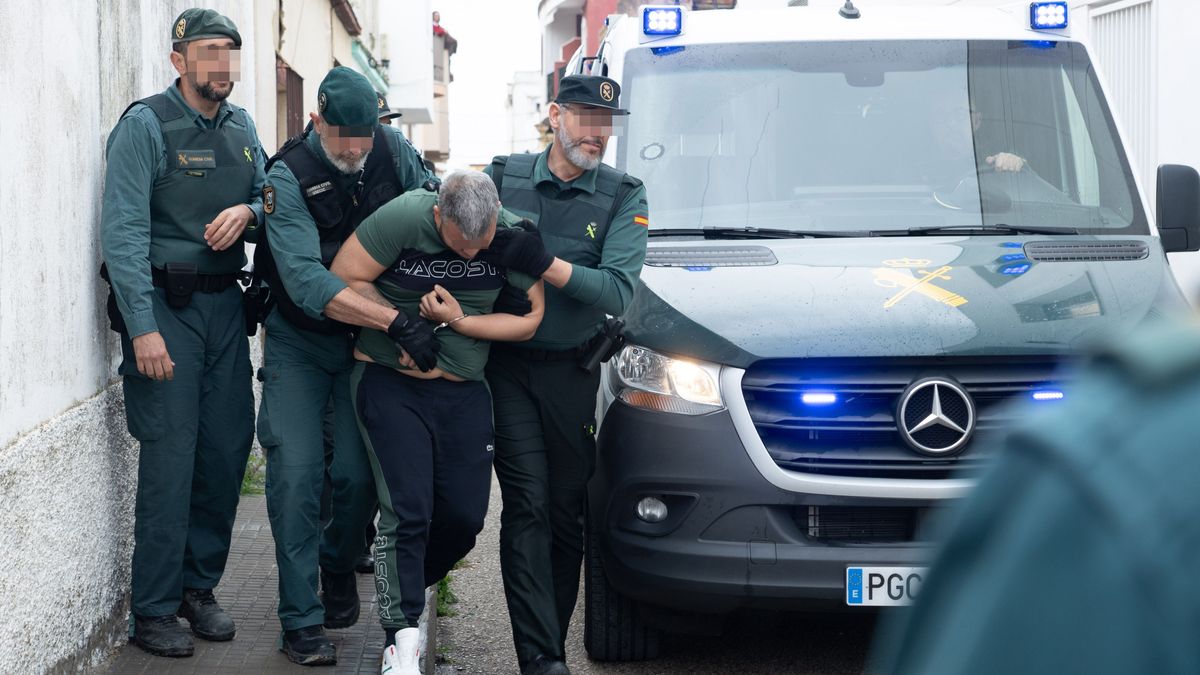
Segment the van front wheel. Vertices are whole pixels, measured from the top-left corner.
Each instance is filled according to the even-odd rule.
[[[636,661],[656,658],[659,650],[659,631],[646,625],[642,619],[636,602],[622,595],[608,582],[600,555],[599,535],[589,518],[585,551],[585,648],[590,658],[599,661]]]

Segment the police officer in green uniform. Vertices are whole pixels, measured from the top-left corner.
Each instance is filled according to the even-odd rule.
[[[133,640],[146,651],[163,656],[190,656],[193,643],[175,617],[187,618],[195,635],[208,640],[232,640],[236,628],[212,595],[225,567],[242,478],[254,433],[250,369],[238,275],[244,263],[243,235],[254,232],[262,219],[260,192],[264,177],[264,159],[254,124],[245,110],[226,102],[237,76],[241,38],[230,19],[207,9],[188,9],[171,25],[172,63],[181,76],[163,92],[134,103],[126,110],[108,139],[101,236],[106,272],[111,284],[110,317],[121,333],[123,382],[129,432],[141,442],[132,569]]]
[[[389,325],[394,313],[354,292],[328,269],[342,244],[365,218],[397,195],[435,183],[417,153],[397,129],[378,124],[380,99],[364,76],[346,67],[335,67],[318,87],[318,113],[311,113],[312,127],[287,143],[270,161],[263,193],[267,228],[255,254],[256,270],[269,287],[275,304],[265,321],[263,392],[257,431],[267,459],[267,501],[279,572],[279,616],[283,631],[280,647],[292,661],[309,666],[336,663],[335,647],[322,628],[345,628],[357,622],[360,607],[353,566],[364,545],[364,530],[375,505],[373,477],[350,401],[353,336],[351,325]],[[320,514],[326,464],[322,422],[332,399],[332,449],[328,470],[330,481],[330,518],[323,528]],[[317,567],[324,593],[318,598]]]
[[[357,343],[353,389],[356,408],[375,472],[381,516],[375,547],[375,570],[380,619],[386,633],[383,671],[395,675],[417,675],[418,620],[424,608],[424,589],[440,580],[474,545],[488,507],[494,441],[491,399],[483,378],[491,340],[525,340],[533,335],[542,317],[542,282],[479,259],[478,254],[494,239],[500,207],[493,182],[480,172],[451,173],[437,193],[413,190],[374,212],[345,244],[331,268],[355,289],[398,309],[397,321],[435,327],[440,350],[432,360],[416,353],[390,330],[364,329]],[[491,313],[505,283],[527,291],[532,309],[524,316]]]
[[[946,540],[913,606],[880,631],[874,662],[883,673],[1200,673],[1200,574],[1200,431],[1195,418],[1200,406],[1200,325],[1163,323],[1124,337],[1096,357],[1062,400],[1038,413],[1027,409],[1027,422],[1001,441],[995,468],[975,487],[952,519]]]
[[[585,489],[595,465],[594,414],[600,372],[586,372],[577,365],[580,356],[601,329],[607,315],[620,316],[632,299],[645,254],[648,220],[646,193],[639,180],[601,163],[615,116],[628,114],[618,106],[619,86],[614,80],[596,76],[568,76],[561,80],[558,97],[548,110],[555,140],[544,153],[497,157],[488,169],[499,188],[505,209],[536,223],[540,239],[519,234],[494,245],[490,254],[501,263],[546,280],[546,316],[532,341],[495,346],[486,371],[493,395],[497,430],[495,469],[502,489],[501,554],[503,577],[518,659],[524,673],[565,673],[564,644],[576,601],[582,556]],[[552,257],[549,266],[535,251],[541,242]]]

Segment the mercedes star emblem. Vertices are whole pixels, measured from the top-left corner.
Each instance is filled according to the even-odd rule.
[[[912,448],[921,454],[943,457],[955,454],[963,449],[973,433],[976,422],[974,404],[970,396],[962,386],[948,379],[935,377],[920,380],[911,384],[901,396],[897,420],[897,428],[904,441]]]

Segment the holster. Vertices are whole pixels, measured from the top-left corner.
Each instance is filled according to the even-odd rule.
[[[247,336],[253,336],[257,334],[259,324],[263,324],[273,305],[273,299],[268,285],[255,274],[243,294],[243,311]]]
[[[589,341],[581,353],[577,363],[580,368],[589,373],[593,373],[599,367],[600,363],[607,362],[624,346],[624,322],[618,318],[609,318],[605,322],[600,332]]]
[[[165,273],[165,289],[168,305],[173,309],[183,309],[189,305],[192,295],[196,289],[198,278],[198,269],[195,263],[166,263],[163,268]]]
[[[99,275],[108,285],[108,292],[106,302],[106,313],[110,323],[110,329],[124,336],[127,332],[127,327],[118,306],[106,265],[102,263]]]

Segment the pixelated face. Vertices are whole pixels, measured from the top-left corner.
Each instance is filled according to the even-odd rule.
[[[439,209],[436,205],[434,209],[435,222],[442,242],[455,253],[466,260],[471,260],[482,250],[486,249],[490,245],[496,230],[496,220],[493,219],[484,236],[474,239],[469,239],[464,236],[457,225],[448,219],[442,218]]]
[[[373,144],[374,127],[360,127],[329,125],[318,113],[310,113],[310,118],[319,137],[321,146],[330,162],[341,172],[351,174],[362,170]]]
[[[230,38],[212,38],[192,41],[186,44],[186,51],[184,55],[185,70],[181,73],[201,96],[212,101],[224,100],[231,93],[234,83],[240,79],[240,50]]]
[[[598,166],[604,154],[609,137],[620,134],[624,118],[615,115],[609,110],[575,103],[567,104],[555,104],[551,106],[551,125],[555,131],[555,142],[559,144],[572,164],[584,170],[591,170]]]

